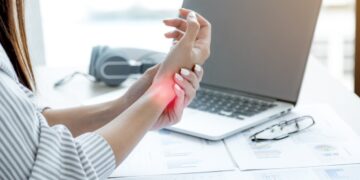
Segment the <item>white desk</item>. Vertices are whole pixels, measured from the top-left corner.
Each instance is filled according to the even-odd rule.
[[[326,103],[333,107],[340,116],[343,119],[360,135],[360,100],[354,93],[348,90],[342,85],[329,75],[329,73],[316,60],[311,59],[308,64],[299,100],[299,104],[313,104]],[[77,68],[52,68],[41,67],[36,68],[36,72],[40,101],[41,102],[52,107],[64,107],[68,106],[79,105],[83,102],[93,97],[119,89],[117,88],[110,88],[100,83],[94,84],[82,77],[78,77],[69,83],[57,89],[53,89],[53,83],[57,80],[73,72]],[[226,177],[226,171],[225,174],[220,174],[216,177]],[[195,176],[201,179],[202,175],[197,173]],[[153,179],[157,179],[157,177],[153,177]]]
[[[336,80],[327,72],[325,68],[314,59],[310,59],[307,67],[302,89],[299,100],[299,104],[320,103],[324,103],[328,104],[333,107],[343,120],[344,119],[360,136],[360,100],[358,96],[353,92],[348,90],[342,84]]]

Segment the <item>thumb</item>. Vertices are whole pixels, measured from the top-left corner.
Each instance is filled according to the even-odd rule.
[[[184,36],[182,40],[186,42],[187,43],[192,43],[196,40],[198,33],[200,29],[200,25],[197,19],[196,13],[192,11],[187,15],[186,22],[187,20],[187,28]]]

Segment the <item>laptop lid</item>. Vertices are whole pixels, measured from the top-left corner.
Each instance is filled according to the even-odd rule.
[[[321,4],[321,0],[212,0],[184,0],[183,7],[194,10],[205,16],[212,24],[212,39],[211,56],[205,65],[205,72],[203,83],[206,84],[224,88],[231,89],[262,96],[285,101],[296,104],[301,86],[306,64],[310,49],[319,11]]]

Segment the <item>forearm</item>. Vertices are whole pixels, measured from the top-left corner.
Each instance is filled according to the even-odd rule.
[[[149,90],[127,109],[123,113],[118,116],[112,121],[103,127],[96,131],[106,139],[112,148],[114,152],[116,159],[117,165],[124,160],[131,151],[144,135],[152,127],[159,117],[167,105],[171,101],[171,97],[169,95],[170,91],[166,88],[156,87]]]
[[[47,120],[50,126],[58,124],[62,124],[68,127],[72,133],[74,137],[75,137],[84,133],[96,130],[103,126],[112,120],[127,108],[129,105],[124,97],[122,97],[114,101],[93,105],[81,106],[77,107],[62,109],[49,109],[44,111],[43,114]]]
[[[144,94],[151,85],[154,77],[158,69],[159,65],[156,66],[146,71],[142,77],[127,91],[125,95],[113,101],[95,105],[78,107],[63,109],[50,109],[46,110],[43,114],[46,118],[49,124],[49,125],[64,124],[70,129],[74,136],[77,136],[86,132],[93,131],[101,127],[106,124],[112,120],[126,109],[137,100],[140,96]]]

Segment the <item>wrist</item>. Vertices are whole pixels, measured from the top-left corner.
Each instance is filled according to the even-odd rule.
[[[150,78],[153,79],[155,75],[156,75],[159,68],[161,64],[156,64],[156,65],[146,70],[144,73],[145,76]]]
[[[159,79],[154,82],[146,92],[147,96],[151,97],[154,103],[165,108],[175,97],[176,95],[173,88],[174,87],[174,83],[172,79]]]

